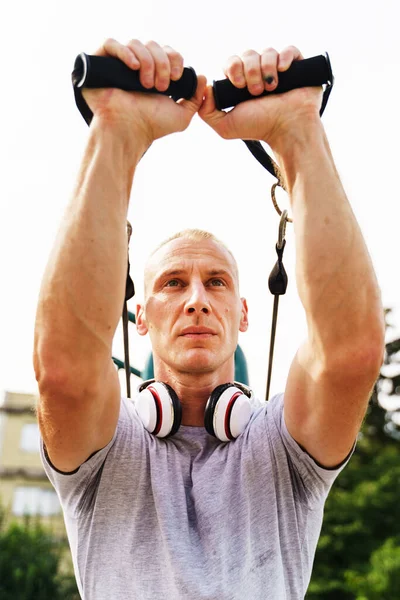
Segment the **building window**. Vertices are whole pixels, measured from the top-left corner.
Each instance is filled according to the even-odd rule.
[[[30,424],[26,424],[22,427],[21,440],[20,446],[22,451],[33,453],[39,453],[40,449],[40,439],[39,428],[37,423]]]
[[[36,487],[20,486],[15,489],[14,494],[12,511],[14,515],[19,516],[28,515],[51,516],[61,514],[61,509],[58,497],[54,490]]]

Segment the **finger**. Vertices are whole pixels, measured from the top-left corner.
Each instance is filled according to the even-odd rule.
[[[149,51],[153,58],[155,68],[154,71],[154,84],[155,88],[161,92],[166,91],[170,84],[170,63],[167,55],[160,45],[154,41],[150,41],[145,44],[145,46]]]
[[[134,39],[128,42],[127,46],[138,60],[140,68],[140,81],[143,86],[148,89],[154,87],[154,80],[155,66],[153,57],[150,51],[138,40]]]
[[[242,59],[244,67],[244,73],[246,81],[247,86],[249,90],[252,95],[257,95],[261,94],[264,90],[264,83],[262,77],[261,64],[260,59],[260,55],[253,50],[248,50],[242,55]]]
[[[184,63],[183,57],[179,53],[169,46],[163,46],[163,48],[168,57],[170,65],[170,78],[175,81],[181,78],[183,73]]]
[[[120,43],[112,38],[108,38],[98,50],[93,55],[100,56],[111,56],[115,57],[119,59],[123,62],[129,67],[133,69],[140,69],[140,64],[136,56],[132,52],[130,48]]]
[[[211,85],[206,88],[203,101],[200,108],[198,112],[201,119],[219,133],[223,130],[223,122],[230,114],[219,110],[216,107],[212,86]]]
[[[268,48],[262,51],[261,58],[261,66],[262,74],[265,86],[265,90],[271,91],[275,88],[278,82],[278,77],[277,68],[278,60],[279,56],[276,50],[272,48]]]
[[[226,77],[230,80],[232,84],[239,88],[246,88],[246,81],[244,73],[244,66],[242,61],[240,57],[236,55],[229,58],[224,68],[224,73]]]
[[[189,110],[192,112],[197,112],[202,104],[206,89],[207,85],[207,78],[203,75],[197,75],[197,86],[195,95],[189,100],[184,99],[180,99],[177,103],[178,104],[187,110]]]
[[[288,46],[280,53],[278,63],[278,71],[282,72],[287,70],[289,68],[293,61],[298,60],[303,60],[303,56],[298,48],[294,46]]]
[[[207,83],[206,77],[202,75],[197,75],[197,87],[195,95],[189,100],[181,99],[177,103],[186,113],[186,117],[184,121],[185,128],[192,118],[195,113],[199,111],[200,107],[202,106],[203,100],[205,94]]]

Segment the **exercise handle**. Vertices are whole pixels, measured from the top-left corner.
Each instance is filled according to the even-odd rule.
[[[176,101],[182,98],[189,99],[195,94],[197,87],[197,75],[192,67],[184,68],[182,76],[179,80],[170,82],[168,89],[161,92],[154,87],[149,89],[142,86],[139,79],[139,72],[131,69],[117,58],[88,55],[82,52],[76,58],[72,75],[72,81],[74,89],[76,103],[86,122],[90,124],[93,115],[82,95],[82,88],[117,88],[127,91],[138,91],[148,93],[157,93],[172,97]]]
[[[288,70],[278,74],[278,85],[272,92],[266,91],[259,95],[255,96],[250,93],[247,87],[239,89],[232,84],[229,79],[226,79],[213,82],[213,89],[216,106],[219,110],[236,106],[238,104],[245,101],[273,94],[283,93],[297,88],[319,86],[326,84],[333,85],[333,76],[330,62],[328,54],[325,55],[321,55],[293,62]]]
[[[176,100],[182,98],[188,99],[192,98],[196,91],[197,87],[197,77],[193,68],[184,68],[182,76],[179,80],[170,82],[168,89],[162,92],[153,87],[149,89],[141,85],[139,78],[139,71],[135,71],[129,68],[125,63],[114,57],[110,57],[94,56],[81,53],[76,59],[72,76],[74,87],[99,88],[118,88],[127,91],[139,91],[149,93],[158,93],[172,97]]]

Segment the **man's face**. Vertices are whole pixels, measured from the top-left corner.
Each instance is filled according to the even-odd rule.
[[[239,296],[237,269],[233,258],[227,250],[212,240],[195,241],[183,238],[178,238],[161,247],[151,258],[145,270],[145,304],[137,307],[136,323],[139,334],[144,335],[148,332],[151,340],[155,361],[161,361],[168,368],[178,372],[195,374],[215,371],[230,360],[233,366],[233,355],[237,345],[239,331],[247,331],[247,302]]]

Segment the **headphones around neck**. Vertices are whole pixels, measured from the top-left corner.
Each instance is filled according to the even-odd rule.
[[[206,404],[204,416],[204,426],[208,433],[223,442],[227,442],[236,438],[243,432],[249,421],[252,413],[253,392],[243,384],[236,382],[218,385],[211,394]],[[182,409],[180,401],[175,391],[168,384],[151,379],[144,382],[139,386],[135,404],[136,410],[146,430],[158,437],[165,438],[174,435],[178,430],[181,424],[182,414]]]

